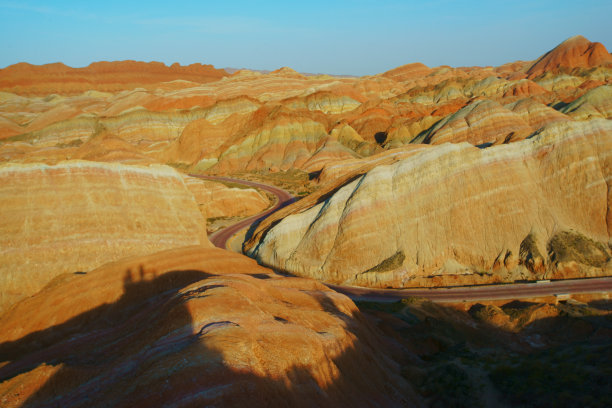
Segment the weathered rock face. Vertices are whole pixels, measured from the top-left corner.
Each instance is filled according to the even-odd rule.
[[[609,248],[612,229],[610,181],[612,165],[612,123],[606,120],[594,120],[586,122],[560,122],[549,125],[533,138],[508,145],[479,149],[466,143],[417,148],[397,163],[383,165],[380,160],[366,159],[363,167],[345,174],[335,183],[285,209],[264,221],[246,246],[249,253],[263,263],[302,276],[314,277],[328,282],[376,286],[400,286],[479,283],[548,277],[592,276],[612,273]]]
[[[152,253],[164,249],[196,244],[209,244],[206,235],[206,225],[193,197],[186,187],[181,176],[171,168],[164,166],[141,167],[80,161],[71,161],[52,166],[40,164],[10,164],[0,166],[0,249],[0,311],[14,302],[39,290],[52,279],[61,273],[90,270],[108,262],[128,256]]]
[[[588,68],[608,64],[612,64],[612,57],[601,43],[593,43],[582,36],[575,36],[565,41],[541,57],[527,70],[527,74],[532,77],[548,71],[558,71],[563,68]]]
[[[230,173],[237,170],[244,169],[248,170],[271,169],[286,170],[290,168],[300,168],[315,152],[327,135],[324,124],[307,115],[293,115],[286,111],[281,109],[266,116],[261,125],[254,128],[245,128],[218,157],[218,162],[214,165],[213,170],[219,173]]]
[[[387,356],[383,345],[350,299],[312,280],[279,276],[246,257],[214,248],[187,247],[113,263],[83,275],[64,275],[36,295],[19,303],[0,318],[0,403],[4,407],[39,407],[53,405],[78,407],[197,406],[422,406],[421,401],[399,374],[399,367]]]

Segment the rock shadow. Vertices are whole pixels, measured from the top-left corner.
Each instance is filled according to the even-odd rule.
[[[146,350],[152,346],[145,341],[154,328],[156,321],[171,305],[171,301],[178,291],[188,285],[214,275],[196,270],[171,271],[147,280],[141,265],[138,272],[126,271],[123,280],[123,295],[113,303],[106,303],[70,319],[63,323],[27,335],[17,340],[0,344],[0,362],[9,362],[0,368],[0,381],[4,381],[43,365],[60,367],[45,384],[24,403],[22,407],[58,407],[87,405],[91,403],[90,399],[104,398],[105,391],[113,386],[117,376],[127,379],[138,372],[138,359],[146,358]],[[174,307],[173,316],[176,327],[191,328],[191,316],[187,309]],[[120,364],[126,353],[134,357],[132,364]],[[173,344],[173,352],[189,344],[189,338],[185,338],[184,344]],[[111,406],[119,402],[109,397],[105,405]],[[109,368],[120,369],[115,372],[109,372]]]
[[[28,373],[25,381],[45,382],[19,406],[27,408],[68,407],[232,406],[270,407],[283,406],[421,406],[409,385],[380,367],[392,367],[393,363],[376,346],[377,336],[359,325],[368,323],[358,316],[350,316],[338,308],[333,297],[323,291],[313,293],[323,310],[341,319],[354,342],[333,359],[331,365],[338,368],[338,376],[324,385],[316,376],[316,367],[291,366],[281,378],[270,375],[257,375],[250,369],[237,369],[224,363],[223,351],[207,346],[205,338],[215,331],[241,326],[222,315],[215,321],[202,325],[195,322],[187,305],[190,300],[211,295],[206,291],[225,286],[205,279],[218,276],[194,270],[168,272],[147,280],[141,266],[139,273],[126,270],[123,280],[124,293],[116,302],[99,306],[59,324],[0,345],[0,374],[0,382]],[[56,369],[51,375],[37,377],[33,371],[45,372],[45,366]],[[291,326],[290,318],[271,316],[279,324]],[[333,336],[322,331],[319,336]],[[253,363],[245,361],[245,368]]]

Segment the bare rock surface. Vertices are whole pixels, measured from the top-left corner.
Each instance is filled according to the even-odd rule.
[[[479,149],[468,144],[447,144],[398,152],[405,157],[396,161],[391,151],[377,159],[368,158],[324,187],[318,192],[288,207],[261,223],[246,246],[250,254],[264,264],[301,276],[314,277],[328,282],[383,287],[480,283],[556,277],[575,277],[605,275],[611,272],[609,244],[612,230],[610,183],[612,158],[612,124],[606,120],[593,120],[585,122],[558,122],[547,126],[532,138],[508,145]]]
[[[540,57],[527,71],[530,76],[534,76],[547,71],[557,71],[563,68],[588,68],[603,65],[608,65],[612,64],[612,57],[601,43],[595,42],[591,42],[582,36],[578,35],[570,38],[560,44],[552,50]]]
[[[71,161],[52,166],[41,164],[7,164],[0,166],[0,205],[2,209],[0,216],[0,309],[4,309],[14,302],[39,290],[52,279],[61,273],[91,270],[110,261],[133,255],[141,255],[169,248],[195,244],[208,244],[205,221],[192,195],[186,187],[180,174],[167,166],[155,165],[146,167],[79,161]]]

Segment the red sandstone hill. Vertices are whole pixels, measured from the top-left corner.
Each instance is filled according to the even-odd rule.
[[[41,65],[34,65],[27,63],[20,63],[12,65],[0,70],[0,90],[21,94],[34,95],[44,95],[52,93],[61,94],[75,94],[90,90],[108,91],[112,92],[139,87],[145,87],[152,84],[177,80],[191,81],[199,83],[211,82],[228,75],[224,70],[215,68],[211,65],[204,65],[199,63],[183,66],[177,63],[167,66],[160,62],[144,62],[128,60],[127,61],[95,62],[86,67],[80,68],[73,68],[61,63],[56,63]]]
[[[412,79],[416,77],[421,77],[430,74],[433,70],[425,65],[417,62],[417,63],[406,64],[396,68],[390,70],[382,74],[385,77],[393,79],[399,81],[403,81],[408,79]]]
[[[578,35],[570,38],[563,42],[553,49],[545,54],[535,61],[527,71],[527,73],[530,77],[534,77],[544,72],[557,72],[563,68],[589,68],[602,65],[612,64],[612,55],[610,55],[603,44],[596,42],[591,42],[583,36]]]

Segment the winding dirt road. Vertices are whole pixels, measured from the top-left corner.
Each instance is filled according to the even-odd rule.
[[[354,300],[369,301],[383,301],[390,302],[411,296],[419,296],[438,302],[454,302],[533,298],[549,296],[558,296],[562,298],[568,295],[586,293],[607,293],[612,292],[612,277],[595,278],[527,283],[521,283],[445,288],[381,289],[326,284],[329,288],[346,295]],[[209,239],[217,247],[226,249],[227,241],[238,232],[294,201],[294,197],[286,191],[276,187],[260,183],[231,178],[190,174],[191,176],[213,181],[228,182],[258,188],[274,194],[278,200],[277,204],[264,212],[241,221],[231,226],[218,231],[210,235]]]
[[[230,226],[212,233],[209,237],[210,242],[217,247],[227,250],[227,242],[230,238],[243,229],[247,228],[256,222],[264,218],[281,208],[293,202],[295,199],[291,194],[286,191],[276,187],[264,184],[238,179],[223,177],[193,174],[189,174],[189,176],[219,182],[226,182],[236,184],[240,184],[264,190],[271,193],[276,196],[278,203],[264,212],[248,218]]]

